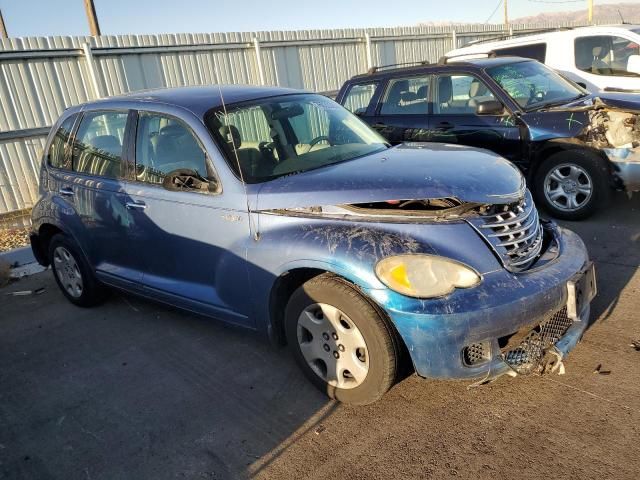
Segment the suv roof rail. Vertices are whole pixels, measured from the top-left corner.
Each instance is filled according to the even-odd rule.
[[[414,62],[408,62],[378,66],[374,66],[370,68],[367,72],[367,74],[373,74],[385,69],[393,68],[401,66],[418,65],[430,65],[431,63],[427,61],[416,61]]]

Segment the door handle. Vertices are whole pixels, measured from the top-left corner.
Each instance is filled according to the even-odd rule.
[[[64,187],[59,189],[59,194],[63,196],[73,196],[74,194],[74,192],[71,187]]]
[[[455,127],[452,123],[446,122],[441,122],[436,125],[436,130],[444,131],[453,129]]]
[[[144,203],[130,202],[126,202],[126,205],[125,203],[126,208],[130,210],[132,209],[139,210],[143,210],[147,208],[147,205]]]
[[[370,125],[374,128],[379,129],[384,128],[387,126],[383,123],[376,123],[372,125]]]

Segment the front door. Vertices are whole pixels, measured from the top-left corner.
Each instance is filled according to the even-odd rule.
[[[431,141],[437,142],[452,143],[488,149],[516,163],[521,160],[522,148],[520,130],[515,116],[511,114],[505,109],[503,113],[495,115],[478,115],[476,111],[478,103],[497,100],[493,93],[481,79],[469,74],[440,74],[434,82],[433,103],[433,113],[430,124],[431,136]]]
[[[428,95],[430,76],[426,75],[390,79],[375,116],[363,118],[392,144],[397,144],[405,142],[422,142],[429,141]]]
[[[250,306],[246,299],[248,288],[248,277],[246,263],[246,246],[250,236],[247,211],[241,207],[247,203],[238,202],[239,210],[230,204],[230,196],[226,196],[202,144],[189,126],[181,120],[163,113],[139,112],[135,144],[135,166],[126,188],[126,207],[134,219],[130,232],[129,246],[146,263],[142,281],[146,295],[196,312],[212,315],[224,320],[245,325],[249,324]]]

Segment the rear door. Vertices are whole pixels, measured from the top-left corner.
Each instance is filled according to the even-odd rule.
[[[476,113],[477,105],[483,102],[499,100],[495,94],[481,78],[469,73],[440,73],[434,80],[434,88],[432,93],[433,105],[433,112],[430,125],[431,141],[458,144],[489,149],[510,160],[519,162],[522,152],[520,128],[517,124],[517,119],[505,108],[502,113],[490,115],[480,115]]]
[[[128,110],[101,110],[83,112],[71,145],[71,158],[67,170],[54,172],[55,188],[61,201],[66,203],[69,208],[60,209],[66,215],[63,221],[69,232],[80,245],[100,278],[120,286],[128,287],[141,279],[141,272],[132,261],[126,243],[130,223],[125,207],[125,195],[122,183],[125,172],[124,161],[128,114]]]
[[[137,126],[132,148],[135,158],[131,176],[126,186],[126,207],[132,219],[128,247],[144,264],[143,284],[145,295],[194,311],[211,315],[234,323],[249,325],[249,304],[246,300],[248,281],[246,261],[246,249],[250,234],[245,200],[225,193],[202,140],[185,120],[163,112],[142,111],[137,114]],[[176,183],[170,181],[175,172],[190,173],[197,181],[177,189]],[[204,125],[194,125],[202,130]]]
[[[371,126],[393,144],[398,144],[404,142],[422,142],[429,141],[429,93],[430,75],[423,74],[389,79],[382,97],[375,111],[375,116],[367,119]]]

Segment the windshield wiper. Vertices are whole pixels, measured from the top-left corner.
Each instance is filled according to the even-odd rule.
[[[581,93],[574,97],[568,99],[564,99],[553,101],[545,102],[535,106],[530,107],[525,109],[527,112],[532,111],[537,111],[541,110],[545,108],[550,108],[565,105],[572,102],[589,95],[586,93]]]

